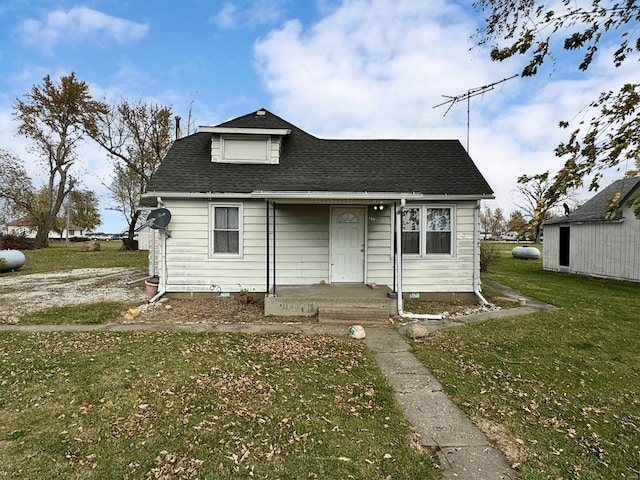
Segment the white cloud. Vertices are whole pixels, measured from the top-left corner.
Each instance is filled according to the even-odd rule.
[[[22,22],[16,29],[26,44],[41,47],[47,50],[52,48],[61,43],[72,44],[87,38],[98,37],[103,41],[106,36],[119,44],[124,44],[145,37],[150,29],[149,25],[135,22],[125,19],[108,15],[93,9],[85,7],[74,7],[67,11],[57,10],[48,13],[42,20],[28,19]]]
[[[467,101],[460,102],[447,111],[448,105],[433,109],[450,96],[463,95],[471,89],[493,83],[521,71],[524,61],[519,57],[503,63],[490,61],[488,53],[472,44],[470,37],[476,30],[479,17],[470,10],[443,0],[425,3],[410,0],[351,0],[330,11],[321,21],[307,27],[292,19],[254,44],[256,68],[266,89],[272,96],[272,107],[276,113],[311,133],[324,137],[363,138],[456,138],[466,145],[467,127]],[[496,193],[495,206],[501,206],[507,213],[513,209],[512,195],[518,176],[558,170],[565,161],[554,156],[554,148],[569,133],[558,128],[558,121],[580,118],[588,113],[584,109],[602,91],[630,72],[614,72],[606,67],[591,75],[572,74],[571,78],[540,76],[532,78],[514,78],[469,101],[470,153]]]
[[[272,24],[281,19],[285,14],[285,8],[290,0],[262,0],[258,2],[251,0],[246,0],[225,3],[220,11],[213,17],[213,21],[219,28],[229,30],[241,27],[247,27],[251,28],[259,26]]]
[[[231,3],[226,3],[218,14],[215,15],[214,20],[218,27],[225,29],[232,29],[236,27],[236,6]]]

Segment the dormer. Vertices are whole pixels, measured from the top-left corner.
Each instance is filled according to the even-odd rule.
[[[213,133],[211,144],[211,161],[218,163],[268,164],[278,164],[279,160],[283,138],[291,133],[291,129],[263,128],[221,127],[202,126],[198,131]]]

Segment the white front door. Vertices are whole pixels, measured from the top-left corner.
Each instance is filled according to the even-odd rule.
[[[331,209],[331,282],[364,283],[365,217],[365,209],[360,207],[351,208],[341,207]]]

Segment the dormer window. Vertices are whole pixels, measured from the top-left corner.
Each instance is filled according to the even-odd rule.
[[[233,127],[200,127],[200,132],[210,132],[214,134],[211,141],[211,162],[224,163],[279,164],[280,153],[283,137],[291,133],[290,129],[237,128]]]
[[[266,136],[265,137],[255,136],[229,136],[221,135],[221,161],[233,163],[235,162],[250,163],[270,163],[271,138]]]

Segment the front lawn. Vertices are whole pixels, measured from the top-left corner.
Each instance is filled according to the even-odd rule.
[[[363,343],[327,336],[264,335],[260,336],[143,332],[137,333],[92,333],[0,334],[0,478],[94,479],[238,479],[350,478],[365,479],[436,479],[430,456],[410,446],[410,427],[393,398],[392,391]]]
[[[22,275],[75,269],[80,268],[107,268],[111,267],[134,268],[144,271],[148,271],[148,258],[149,252],[145,250],[133,251],[121,251],[122,241],[99,242],[101,250],[97,252],[81,252],[83,242],[69,242],[51,241],[49,248],[24,251],[26,262],[24,266],[15,272],[2,274],[6,275]]]
[[[415,351],[424,364],[437,375],[449,395],[508,451],[514,462],[519,463],[523,479],[589,479],[638,478],[640,470],[640,344],[638,337],[640,322],[640,285],[541,271],[541,261],[514,260],[510,252],[514,245],[501,246],[502,255],[498,263],[485,277],[502,283],[531,296],[560,307],[555,311],[492,321],[439,332],[423,343],[415,343]]]

